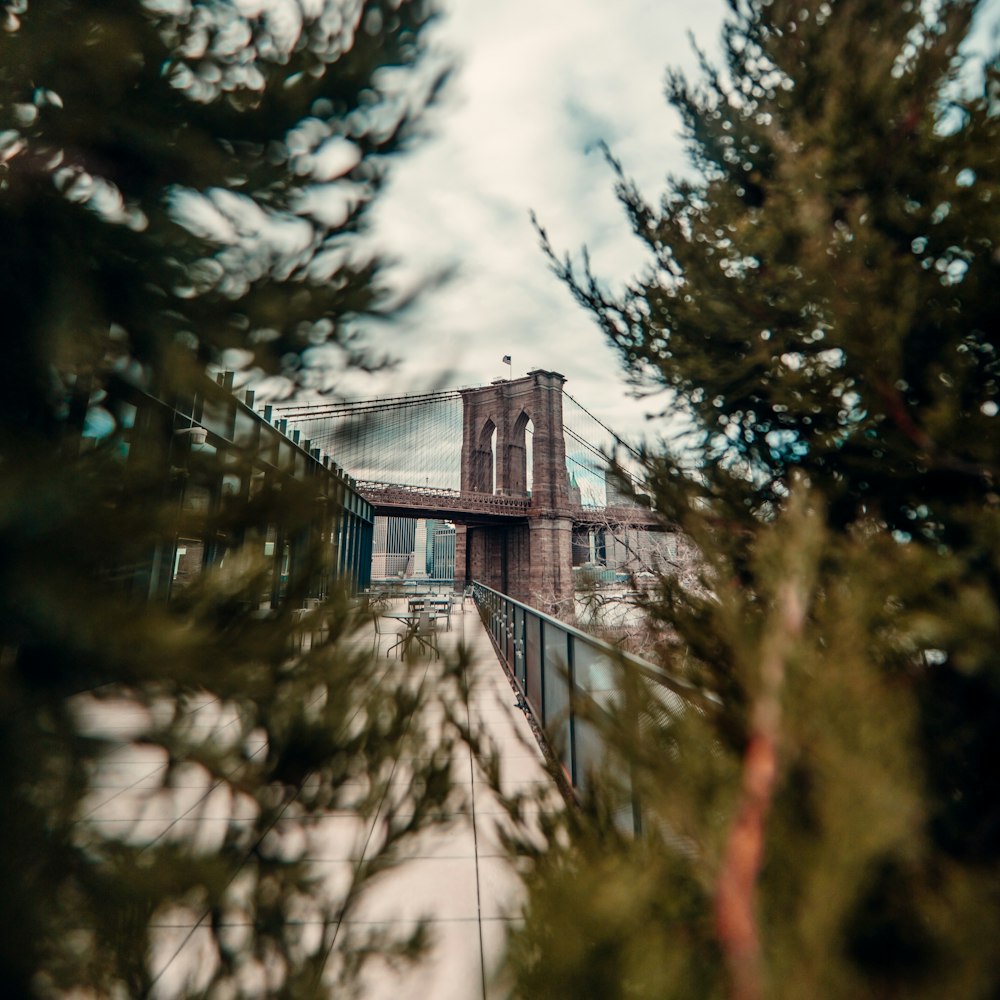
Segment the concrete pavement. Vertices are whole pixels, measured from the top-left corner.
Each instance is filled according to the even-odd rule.
[[[392,964],[377,957],[365,965],[361,979],[363,1000],[497,1000],[507,992],[494,975],[503,955],[505,936],[523,901],[523,886],[497,835],[506,815],[468,747],[461,743],[454,750],[452,777],[455,788],[442,822],[413,837],[403,845],[398,865],[378,875],[346,919],[334,928],[311,922],[308,911],[301,915],[302,948],[316,948],[324,938],[330,943],[330,974],[338,968],[338,950],[374,929],[402,935],[412,931],[419,917],[426,919],[432,942],[428,955],[416,966]],[[126,703],[79,697],[76,714],[90,731],[119,739],[102,763],[80,822],[105,837],[145,845],[167,840],[192,844],[202,852],[217,849],[232,826],[253,816],[254,803],[236,796],[196,767],[172,781],[168,795],[158,791],[167,760],[157,747],[131,739],[148,725],[148,712]],[[542,765],[542,755],[471,601],[463,613],[453,612],[451,631],[439,634],[442,653],[455,650],[461,641],[469,650],[472,693],[468,706],[455,706],[474,735],[487,735],[500,751],[503,792],[537,792],[556,804],[559,796]],[[393,769],[385,799],[368,821],[347,811],[320,815],[304,823],[305,842],[288,847],[306,858],[330,894],[344,893],[361,866],[373,857],[381,844],[395,786],[403,789],[411,761],[400,757]],[[150,965],[156,979],[155,994],[164,998],[183,997],[204,987],[218,963],[216,941],[206,913],[179,905],[170,912],[157,914]],[[222,740],[239,723],[232,712],[207,698],[191,706],[188,724]],[[417,660],[404,663],[385,654],[395,637],[381,639],[381,659],[386,679],[405,671],[416,678],[429,664]],[[268,969],[248,962],[247,995],[268,995]],[[220,930],[237,949],[249,928],[236,922]],[[355,636],[356,644],[372,644],[374,630]],[[427,712],[441,711],[431,703]]]

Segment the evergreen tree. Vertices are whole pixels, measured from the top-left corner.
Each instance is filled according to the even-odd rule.
[[[614,752],[606,783],[534,866],[526,928],[512,940],[511,963],[522,996],[681,997],[992,997],[1000,988],[995,942],[1000,934],[1000,741],[1000,456],[997,315],[1000,310],[1000,64],[995,53],[981,66],[965,56],[982,5],[971,0],[885,3],[868,0],[730,0],[722,70],[703,57],[699,81],[669,74],[666,95],[680,114],[697,177],[672,179],[659,205],[649,204],[618,167],[618,194],[651,259],[649,271],[617,296],[542,240],[554,268],[617,346],[634,384],[671,389],[690,426],[664,454],[648,456],[658,506],[695,540],[703,556],[703,589],[664,579],[648,613],[678,636],[661,665],[702,692],[683,712],[652,688],[638,715],[589,710]],[[631,773],[642,809],[642,835],[617,833],[615,775]]]
[[[353,242],[391,154],[403,147],[444,74],[428,66],[421,33],[431,14],[423,0],[232,2],[199,0],[2,0],[0,14],[0,285],[6,334],[0,376],[0,906],[0,979],[5,997],[149,995],[151,923],[177,905],[198,912],[215,937],[198,989],[224,988],[235,996],[255,962],[268,969],[270,996],[326,996],[336,975],[351,976],[371,943],[338,941],[341,966],[327,964],[336,922],[355,903],[369,864],[342,898],[325,899],[281,836],[320,810],[377,808],[396,754],[423,739],[411,717],[420,693],[380,678],[372,661],[349,646],[354,624],[342,591],[320,610],[330,641],[291,655],[296,600],[327,567],[328,545],[291,566],[284,604],[266,618],[255,613],[272,571],[264,557],[260,526],[279,523],[287,534],[312,530],[317,494],[301,482],[249,495],[251,464],[180,449],[170,416],[136,425],[135,400],[205,398],[206,366],[248,365],[297,378],[308,349],[327,344],[357,354],[346,325],[353,316],[387,309],[376,260],[366,258]],[[92,804],[92,781],[114,758],[114,734],[93,731],[83,710],[94,696],[128,704],[137,723],[132,737],[164,760],[162,786],[147,790],[150,809],[195,774],[211,792],[212,809],[234,810],[221,847],[207,851],[189,839],[104,835],[82,821]],[[137,584],[154,548],[170,545],[181,529],[228,548],[227,559],[170,600],[147,603]],[[426,764],[415,767],[406,815],[389,823],[387,850],[427,820],[446,791],[445,764],[425,745]],[[202,475],[244,482],[233,501],[177,514],[176,486],[197,461]],[[234,722],[224,742],[188,726],[191,704],[212,702]],[[311,944],[294,922],[306,913],[324,929]],[[247,926],[238,945],[220,929],[230,919]],[[412,950],[413,942],[382,942],[379,947]],[[369,782],[361,795],[347,783],[360,777]]]

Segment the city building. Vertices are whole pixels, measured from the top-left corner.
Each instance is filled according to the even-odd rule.
[[[376,516],[375,522],[373,542],[371,576],[373,580],[401,579],[408,575],[413,558],[416,529],[416,522],[413,518]]]
[[[430,574],[435,580],[453,580],[455,575],[456,530],[455,525],[447,522],[437,522],[433,535],[433,545],[431,551],[432,562]]]
[[[373,580],[413,579],[432,579],[438,581],[452,581],[455,575],[456,528],[453,523],[438,519],[419,519],[392,516],[388,517],[378,516],[375,521],[371,575]]]

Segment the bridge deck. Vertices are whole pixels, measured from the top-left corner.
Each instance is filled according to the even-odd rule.
[[[355,922],[408,932],[419,915],[428,915],[434,942],[430,955],[417,967],[393,969],[375,960],[365,969],[363,996],[368,1000],[396,1000],[400,997],[432,997],[436,1000],[501,997],[507,994],[491,977],[502,953],[506,930],[516,917],[524,889],[501,849],[497,831],[505,816],[466,746],[455,750],[453,808],[443,824],[420,835],[403,852],[402,863],[375,881],[354,917]],[[105,836],[152,843],[162,838],[186,840],[207,851],[222,840],[235,817],[198,806],[209,801],[211,786],[183,788],[184,795],[157,796],[155,810],[150,811],[150,789],[158,787],[164,765],[139,738],[147,718],[136,705],[77,697],[77,715],[88,730],[121,740],[100,777],[90,813],[79,821]],[[469,723],[473,732],[490,734],[503,752],[502,782],[506,793],[540,784],[559,802],[523,714],[514,707],[514,695],[471,601],[463,614],[453,613],[451,631],[441,635],[443,652],[455,650],[461,641],[470,649],[473,687]],[[192,910],[178,910],[156,930],[150,963],[160,976],[155,991],[160,998],[188,996],[215,961],[205,914]],[[380,834],[381,809],[367,825],[350,812],[321,817],[311,832],[310,859],[329,885],[343,887]],[[191,709],[191,723],[211,736],[237,724],[234,715],[209,698]],[[403,671],[415,677],[430,669],[428,662],[404,663],[384,656],[393,635],[381,638],[383,678],[388,679]],[[372,648],[374,627],[350,640],[358,648]],[[405,771],[407,761],[400,759],[398,770]]]
[[[507,523],[526,520],[531,515],[531,498],[370,482],[358,482],[358,490],[373,507],[378,515],[421,518],[434,517],[466,523]],[[567,513],[575,523],[582,525],[609,525],[664,530],[664,520],[647,507],[620,504],[604,507],[571,507]]]

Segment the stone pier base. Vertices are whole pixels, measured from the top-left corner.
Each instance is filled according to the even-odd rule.
[[[526,567],[528,574],[527,586],[529,597],[520,599],[539,610],[568,622],[575,621],[575,603],[572,570],[572,535],[573,523],[570,518],[552,516],[530,521],[530,559]]]
[[[575,615],[572,569],[572,522],[571,518],[549,517],[530,521],[527,525],[504,527],[471,527],[465,530],[464,545],[467,549],[469,579],[478,581],[543,612],[573,622]],[[456,538],[456,581],[459,574],[459,542]]]

